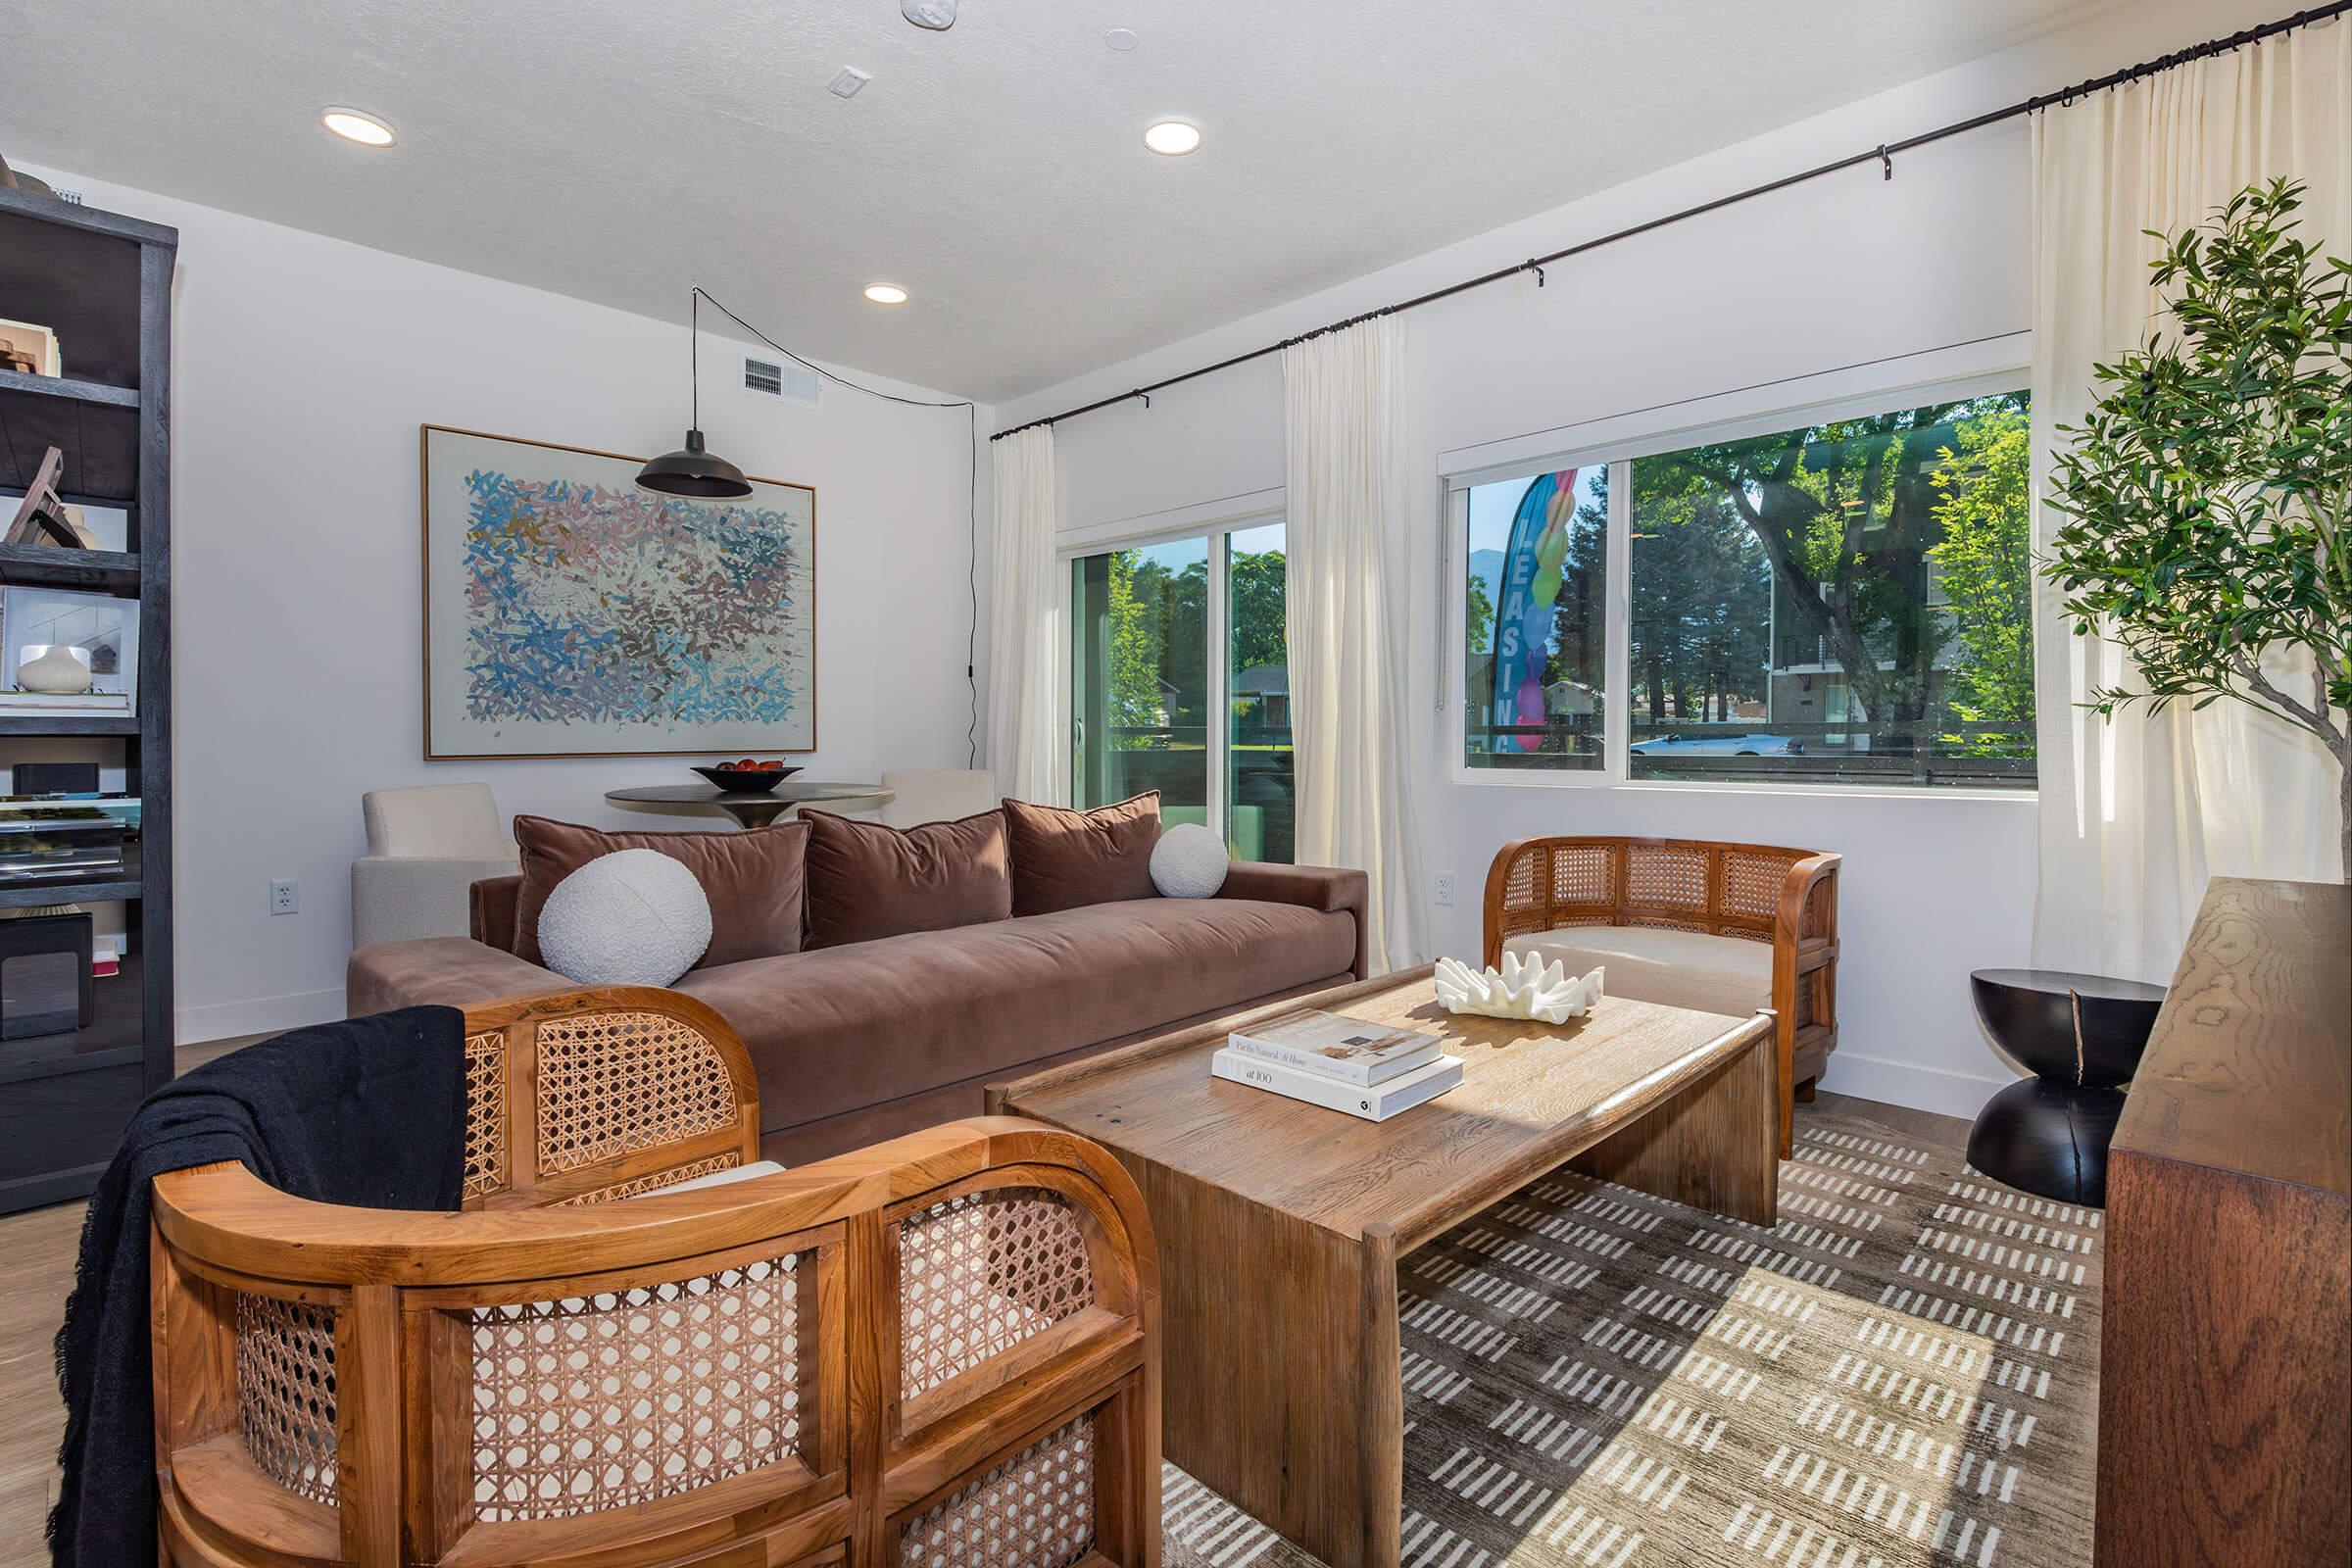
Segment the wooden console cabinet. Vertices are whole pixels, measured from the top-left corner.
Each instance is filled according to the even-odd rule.
[[[2352,888],[2219,878],[2212,883],[2128,1098],[2109,1162],[2095,1553],[2100,1568],[2346,1563],[2352,1556]]]

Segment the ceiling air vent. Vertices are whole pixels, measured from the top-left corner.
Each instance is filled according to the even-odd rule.
[[[815,407],[820,401],[820,381],[817,373],[797,364],[769,359],[747,353],[742,358],[742,389],[747,393]]]

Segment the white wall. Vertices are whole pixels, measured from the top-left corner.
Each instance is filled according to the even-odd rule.
[[[1453,783],[1439,693],[1438,600],[1454,586],[1439,572],[1439,455],[1550,430],[1555,453],[1586,439],[1576,427],[1652,408],[1657,430],[1691,421],[1667,405],[2025,329],[2030,321],[2030,130],[2023,120],[1902,155],[1891,182],[1873,165],[1556,264],[1541,289],[1530,275],[1408,314],[1414,460],[1428,495],[1394,566],[1402,587],[1416,754],[1423,760],[1424,889],[1441,869],[1459,874],[1460,900],[1430,911],[1438,950],[1467,956],[1479,946],[1478,893],[1494,850],[1511,837],[1545,832],[1629,832],[1789,844],[1842,852],[1841,1041],[1828,1087],[1966,1116],[2010,1076],[1979,1037],[1966,997],[1970,968],[2026,962],[2034,895],[2034,804],[2029,796],[1836,793],[1629,785],[1601,789]],[[2038,40],[1005,405],[1005,428],[1650,218],[2097,74],[2269,17],[2277,0],[2143,0]],[[1058,426],[1064,527],[1090,527],[1280,486],[1284,475],[1279,362],[1267,359]],[[1972,354],[2027,364],[2025,338]],[[1889,388],[1913,374],[1887,366]]]
[[[340,1017],[349,935],[348,863],[364,848],[358,796],[368,787],[485,778],[505,808],[622,827],[722,827],[716,819],[631,814],[604,803],[601,792],[626,783],[693,782],[684,759],[427,763],[422,760],[417,425],[428,422],[628,454],[675,447],[686,420],[686,342],[681,327],[159,196],[40,171],[91,204],[177,226],[172,418],[178,1010],[183,1041]],[[817,493],[818,752],[806,760],[811,778],[869,779],[888,767],[965,765],[969,449],[966,412],[906,409],[828,385],[818,410],[761,402],[734,390],[734,346],[705,338],[703,418],[711,446],[755,474],[813,485]],[[272,918],[265,899],[270,878],[299,878],[301,912]],[[946,395],[858,376],[906,396]]]

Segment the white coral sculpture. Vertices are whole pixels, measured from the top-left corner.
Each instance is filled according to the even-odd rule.
[[[1436,965],[1435,982],[1438,1001],[1451,1012],[1533,1019],[1554,1024],[1589,1013],[1601,997],[1604,969],[1598,966],[1580,979],[1568,979],[1563,962],[1505,952],[1500,969],[1475,970],[1458,960],[1443,957]]]

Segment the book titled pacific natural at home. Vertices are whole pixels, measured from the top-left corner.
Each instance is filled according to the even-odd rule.
[[[1229,1045],[1212,1055],[1212,1075],[1378,1123],[1441,1096],[1460,1084],[1464,1075],[1461,1058],[1446,1055],[1372,1086],[1352,1086],[1325,1076],[1242,1053]]]
[[[1358,1087],[1380,1084],[1438,1059],[1444,1044],[1442,1037],[1313,1009],[1295,1012],[1228,1035],[1228,1050]]]

